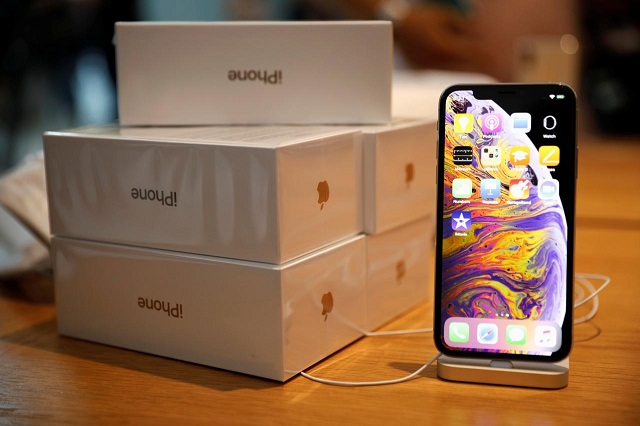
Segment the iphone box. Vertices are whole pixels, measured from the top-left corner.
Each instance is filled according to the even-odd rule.
[[[52,243],[58,330],[64,335],[277,380],[284,381],[362,336],[365,318],[365,242],[363,236],[357,236],[282,265],[276,265],[54,237]]]
[[[131,128],[108,125],[44,133],[44,148],[51,230],[53,235],[280,264],[362,231],[361,180],[361,133],[356,129],[298,126]]]
[[[433,276],[432,267],[435,242],[434,237],[434,216],[429,216],[382,233],[366,236],[367,256],[367,330],[373,330],[387,323],[418,304],[425,301],[433,288]]]
[[[119,118],[121,125],[179,125],[242,124],[389,123],[391,113],[392,27],[389,21],[342,21],[337,22],[218,22],[214,23],[120,22],[115,25]]]
[[[367,234],[377,234],[416,220],[427,215],[435,215],[436,145],[437,135],[435,122],[421,119],[395,119],[392,124],[385,126],[362,127],[363,136],[364,210],[364,229]]]

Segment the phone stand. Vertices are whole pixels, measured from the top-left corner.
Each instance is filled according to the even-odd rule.
[[[556,363],[533,362],[479,359],[456,358],[442,355],[438,359],[437,371],[438,377],[447,380],[465,382],[551,389],[559,389],[568,386],[569,368],[569,357]]]

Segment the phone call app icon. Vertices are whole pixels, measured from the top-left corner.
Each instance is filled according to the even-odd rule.
[[[488,113],[481,116],[481,125],[483,133],[497,133],[501,131],[503,124],[503,120],[501,115],[497,113]]]
[[[469,324],[462,322],[451,322],[449,325],[449,341],[457,343],[465,343],[469,341]]]
[[[472,221],[470,212],[462,211],[460,212],[456,212],[452,214],[451,226],[454,231],[467,231],[471,229]]]
[[[470,198],[473,192],[471,179],[463,178],[453,179],[452,186],[452,193],[453,197],[458,198]]]
[[[539,149],[540,164],[547,166],[558,166],[560,159],[560,150],[558,146],[541,146]]]
[[[496,166],[500,165],[501,159],[501,148],[497,146],[488,146],[482,148],[481,153],[481,164],[484,166]]]
[[[531,182],[526,179],[511,179],[509,186],[509,191],[511,198],[516,199],[525,199],[529,197],[530,190],[531,186]]]
[[[515,146],[510,148],[510,163],[514,166],[525,166],[529,164],[530,156],[530,152],[529,147],[525,146]]]
[[[465,114],[454,114],[454,131],[457,133],[471,133],[473,130],[473,123],[474,119],[473,114],[463,113]]]
[[[556,329],[552,326],[537,326],[535,330],[535,342],[536,346],[540,347],[551,348],[556,346],[557,342],[557,333]]]
[[[498,328],[496,324],[486,323],[479,323],[477,330],[477,339],[479,343],[484,344],[493,344],[497,343],[498,339]]]

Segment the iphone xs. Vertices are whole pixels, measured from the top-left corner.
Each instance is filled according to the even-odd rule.
[[[444,90],[439,102],[438,180],[434,335],[437,348],[448,356],[554,362],[565,358],[570,350],[572,339],[574,217],[577,170],[576,117],[576,98],[572,88],[561,84],[497,84],[493,85],[457,85]]]

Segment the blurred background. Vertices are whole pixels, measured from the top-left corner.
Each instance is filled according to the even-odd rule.
[[[112,43],[114,21],[152,21],[310,20],[395,18],[396,66],[398,70],[446,70],[483,73],[499,81],[563,81],[575,88],[581,100],[583,124],[593,131],[605,134],[639,134],[639,127],[634,123],[632,105],[640,93],[637,72],[631,65],[640,63],[640,2],[629,0],[441,0],[437,1],[325,0],[181,0],[102,1],[98,0],[2,0],[0,11],[0,173],[19,163],[28,153],[41,150],[41,132],[90,124],[108,123],[117,120],[117,107],[114,47]]]

